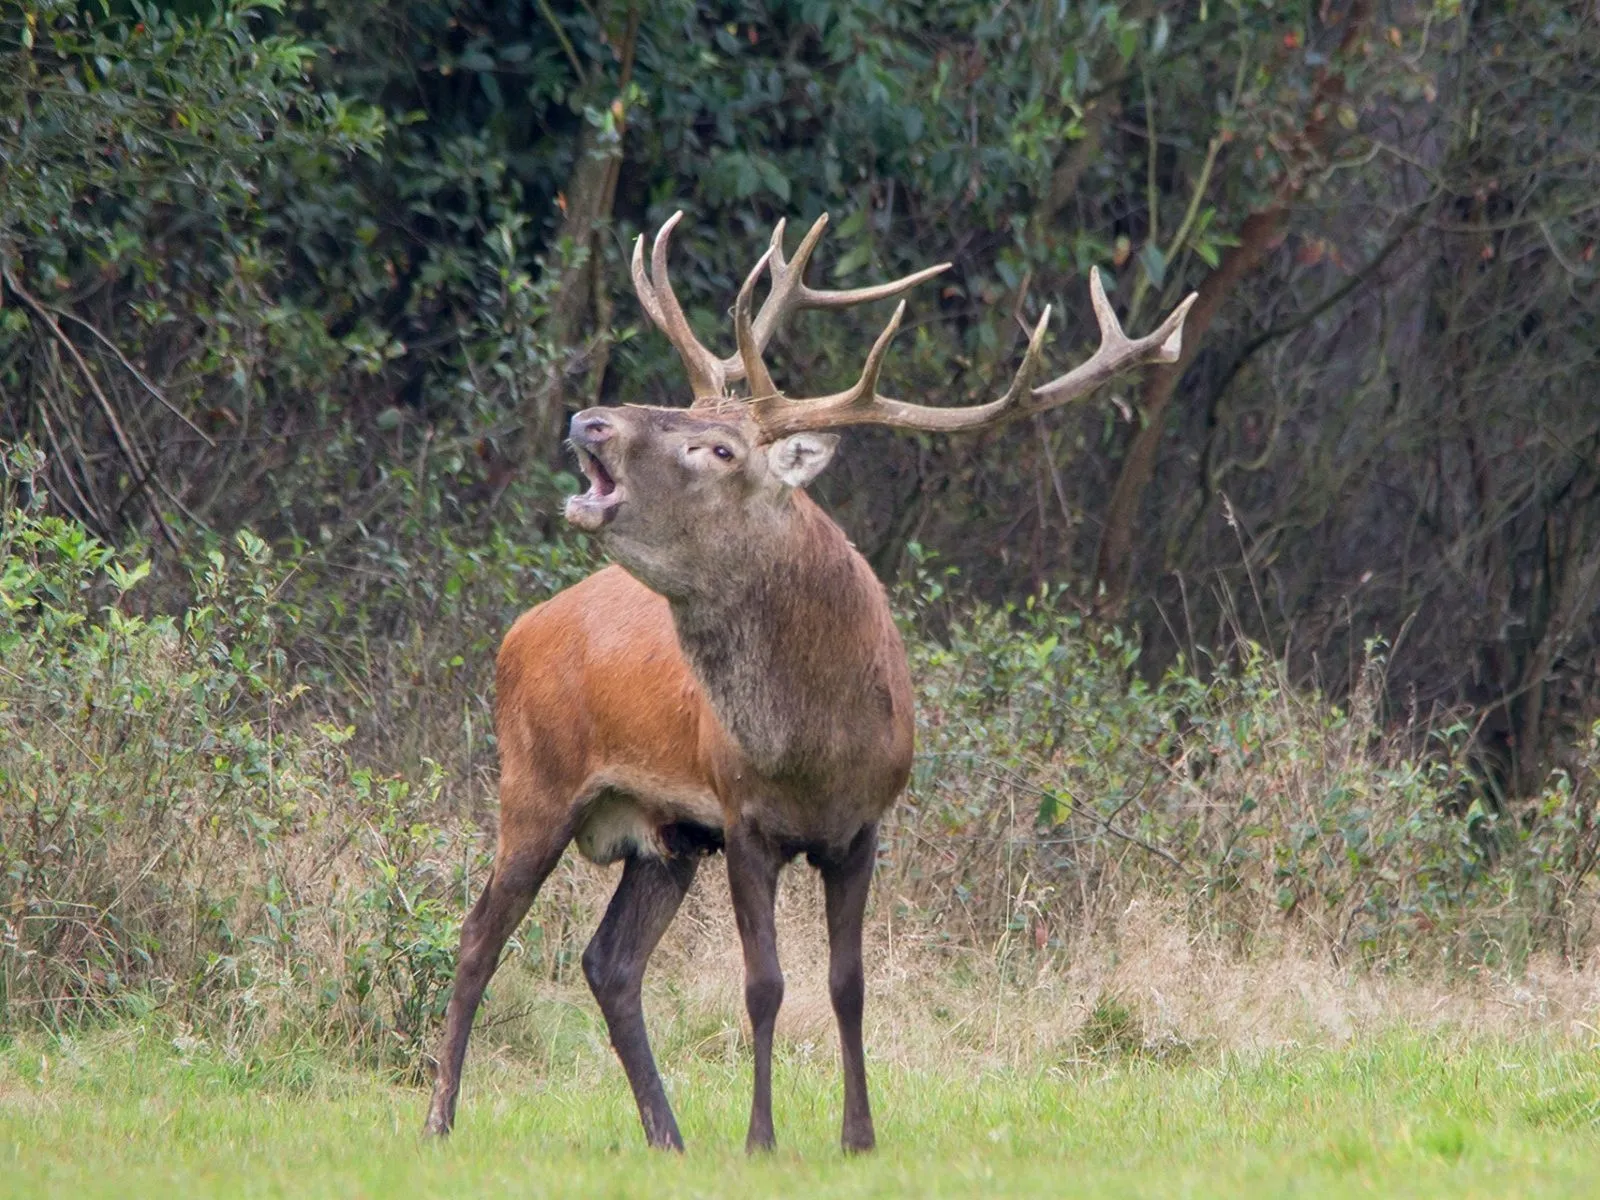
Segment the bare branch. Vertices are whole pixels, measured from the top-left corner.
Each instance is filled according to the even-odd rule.
[[[180,547],[153,497],[151,480],[140,458],[122,426],[113,407],[95,377],[92,370],[75,345],[65,334],[46,306],[18,283],[14,274],[7,268],[0,278],[25,305],[30,308],[68,353],[101,409],[120,451],[127,462],[137,485],[145,494],[146,501],[158,530],[171,549],[178,551]]]

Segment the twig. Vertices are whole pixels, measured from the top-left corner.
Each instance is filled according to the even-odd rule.
[[[1406,240],[1421,223],[1423,214],[1433,201],[1432,197],[1414,208],[1398,229],[1373,256],[1324,297],[1288,319],[1252,337],[1240,350],[1224,382],[1230,382],[1239,365],[1267,343],[1299,331],[1341,301],[1366,282]]]
[[[84,493],[74,472],[69,468],[62,470],[68,485],[81,507],[81,513],[74,513],[61,496],[56,497],[56,501],[85,524],[104,533],[110,529],[110,524]],[[67,456],[61,445],[50,417],[49,403],[41,403],[37,410],[44,426],[46,437],[56,457],[65,467]]]
[[[1062,514],[1066,530],[1070,536],[1072,518],[1062,479],[1056,465],[1042,413],[1034,413],[1033,423],[1041,444],[1045,466],[1050,478],[1054,495]],[[1033,280],[1033,274],[1030,268],[1021,281],[1013,308],[1013,320],[1022,331],[1024,340],[1028,336],[1029,326],[1023,317],[1023,308]]]
[[[1541,219],[1536,223],[1557,263],[1570,275],[1579,280],[1592,281],[1599,277],[1595,271],[1587,269],[1569,261],[1557,244],[1545,220]]]
[[[173,552],[180,552],[180,547],[153,497],[150,481],[110,402],[96,380],[88,364],[43,303],[20,285],[11,271],[6,268],[0,278],[41,320],[71,357],[102,411],[117,443],[133,474],[136,483],[143,492],[157,528]]]
[[[217,443],[184,413],[167,399],[163,393],[127,358],[116,344],[92,323],[66,310],[50,306],[52,311],[58,315],[74,322],[89,331],[150,394],[155,399],[186,425],[213,449],[217,448]]]
[[[1163,256],[1169,267],[1182,250],[1200,211],[1224,138],[1220,132],[1211,137],[1199,177],[1193,189],[1183,217]],[[1147,206],[1149,210],[1147,243],[1156,247],[1158,240],[1156,169],[1157,135],[1154,120],[1154,98],[1147,71],[1145,77],[1147,136],[1149,149]],[[1141,271],[1137,277],[1129,309],[1129,326],[1137,323],[1147,291],[1152,284],[1147,271]],[[1248,55],[1246,51],[1241,56],[1235,76],[1230,112],[1242,92]]]
[[[413,496],[409,514],[409,520],[416,522],[424,499],[424,491],[430,448],[435,435],[435,428],[430,424],[425,430],[413,478]]]
[[[1073,802],[1069,815],[1082,815],[1099,824],[1113,835],[1162,859],[1181,871],[1185,866],[1178,858],[1166,850],[1122,829],[1067,793]],[[998,775],[980,769],[978,773],[997,783],[1006,784],[1042,798],[1055,795],[1002,767],[1002,774]]]
[[[1155,115],[1155,100],[1150,81],[1150,74],[1147,66],[1141,73],[1142,77],[1145,105],[1147,153],[1147,218],[1148,224],[1147,239],[1150,244],[1158,243],[1159,198],[1158,187],[1158,154],[1159,148]],[[1204,181],[1195,191],[1203,191]]]
[[[1166,256],[1169,262],[1181,250],[1198,215],[1223,141],[1219,133],[1211,138],[1199,178],[1191,194],[1190,201],[1179,227],[1167,249]]]
[[[588,75],[574,47],[549,4],[548,0],[538,0],[538,7],[553,31],[575,72],[581,85],[588,85]]]
[[[1583,215],[1600,208],[1600,200],[1592,200],[1565,210],[1478,223],[1435,220],[1423,222],[1425,228],[1438,232],[1474,235],[1515,230],[1540,225],[1553,219],[1559,220]]]

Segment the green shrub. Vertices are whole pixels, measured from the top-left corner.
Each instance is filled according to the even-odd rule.
[[[1341,958],[1386,965],[1419,960],[1445,966],[1516,965],[1537,947],[1575,954],[1592,932],[1591,884],[1600,842],[1593,814],[1600,783],[1600,728],[1523,812],[1498,818],[1469,768],[1467,728],[1379,722],[1384,646],[1370,643],[1363,673],[1347,707],[1290,684],[1282,664],[1248,641],[1201,676],[1181,660],[1153,687],[1136,675],[1138,648],[1119,629],[1097,626],[1068,607],[1063,592],[1046,592],[1017,607],[952,604],[952,577],[918,552],[918,571],[898,593],[918,692],[919,749],[909,796],[888,827],[895,895],[912,899],[935,936],[1041,948],[1068,943],[1079,930],[1109,927],[1134,894],[1150,890],[1185,900],[1196,924],[1224,934],[1242,949],[1289,931]]]
[[[312,1037],[417,1079],[451,984],[459,922],[488,863],[474,808],[449,797],[450,770],[387,732],[369,697],[380,691],[389,712],[428,700],[428,738],[489,741],[487,718],[474,734],[492,642],[513,613],[587,567],[581,546],[417,530],[390,578],[352,610],[306,555],[287,565],[250,532],[211,550],[163,593],[174,614],[139,609],[150,566],[47,511],[32,451],[12,449],[0,534],[0,1025],[63,1028],[155,1011],[196,1035],[244,1050],[275,1037]],[[1000,961],[1043,961],[1087,931],[1112,934],[1132,898],[1158,896],[1186,906],[1194,926],[1225,935],[1244,953],[1286,936],[1365,966],[1513,967],[1539,948],[1579,956],[1591,944],[1600,728],[1573,750],[1540,797],[1497,817],[1479,795],[1465,759],[1466,731],[1380,724],[1382,646],[1374,645],[1349,707],[1289,685],[1279,662],[1249,642],[1201,676],[1181,663],[1154,685],[1140,680],[1130,639],[1081,617],[1054,591],[1005,609],[958,603],[949,577],[924,557],[915,578],[896,592],[918,694],[919,744],[910,791],[885,826],[884,896],[932,942],[1002,950]],[[525,955],[545,974],[567,971],[591,923],[578,889],[555,890],[526,934]],[[368,658],[361,686],[326,665],[349,653],[351,630],[389,648]],[[1085,1036],[1108,1047],[1128,1041],[1113,1005]],[[377,613],[410,634],[383,642]],[[374,766],[409,754],[414,770]]]
[[[357,768],[347,755],[350,728],[310,719],[304,685],[295,683],[281,644],[298,616],[277,597],[285,577],[260,539],[242,532],[232,552],[212,551],[193,574],[190,602],[181,617],[136,615],[127,598],[149,570],[37,507],[7,507],[0,519],[0,958],[0,1022],[64,1027],[155,1008],[235,1044],[290,1028],[346,1038],[368,1055],[412,1070],[449,984],[467,877],[481,868],[478,831],[438,823],[439,773],[414,782]]]

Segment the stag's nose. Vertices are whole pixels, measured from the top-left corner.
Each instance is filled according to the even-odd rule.
[[[576,414],[572,419],[570,427],[570,436],[574,441],[587,446],[596,446],[610,439],[615,434],[615,428],[611,420],[598,410],[591,409]]]

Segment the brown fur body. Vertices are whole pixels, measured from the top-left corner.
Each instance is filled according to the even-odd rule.
[[[905,653],[882,586],[836,524],[798,488],[827,462],[833,442],[799,434],[791,446],[768,447],[750,424],[672,410],[607,409],[579,415],[593,450],[588,466],[609,488],[573,500],[568,517],[596,529],[621,566],[609,566],[524,614],[504,638],[497,662],[496,725],[501,755],[500,830],[493,877],[462,930],[462,958],[427,1128],[448,1131],[473,1012],[504,943],[568,843],[596,863],[624,862],[623,879],[584,961],[653,1144],[682,1145],[645,1039],[637,992],[646,962],[706,852],[725,848],[747,962],[747,997],[757,1038],[757,1089],[749,1144],[770,1146],[770,1031],[782,994],[770,908],[780,865],[801,852],[822,871],[829,898],[831,969],[846,1059],[846,1147],[864,1150],[873,1140],[860,1047],[860,926],[881,817],[907,783],[913,748],[912,695]]]
[[[579,850],[593,862],[612,863],[632,852],[661,853],[664,827],[683,822],[720,831],[749,806],[761,809],[764,828],[794,852],[842,846],[887,809],[908,778],[912,745],[912,703],[903,647],[878,581],[839,530],[802,492],[793,494],[801,546],[749,592],[674,604],[647,589],[619,566],[608,567],[524,614],[506,634],[497,663],[496,725],[502,760],[502,839],[522,843],[528,822],[544,827],[572,821]]]

